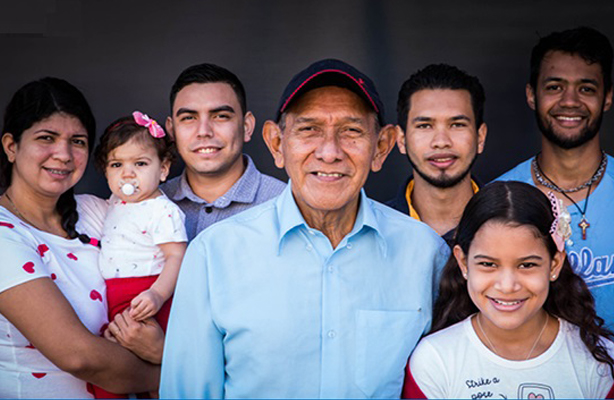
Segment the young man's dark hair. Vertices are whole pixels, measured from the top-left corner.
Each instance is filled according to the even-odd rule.
[[[608,38],[593,28],[585,27],[579,27],[573,29],[552,33],[540,39],[537,45],[533,48],[530,63],[530,82],[531,87],[535,88],[543,59],[548,52],[557,51],[579,56],[590,64],[597,63],[601,66],[604,82],[604,87],[606,92],[610,90],[612,86],[612,75],[613,50]]]
[[[485,99],[484,89],[477,78],[466,73],[456,67],[445,64],[432,64],[411,75],[409,79],[404,82],[399,92],[397,106],[398,124],[405,132],[407,128],[407,118],[410,107],[410,99],[411,95],[418,91],[427,89],[431,90],[438,89],[466,90],[470,93],[477,129],[483,122],[483,114]]]
[[[224,68],[213,64],[205,63],[189,67],[181,73],[173,85],[171,91],[170,96],[171,116],[172,114],[172,109],[177,93],[186,86],[195,83],[218,83],[216,82],[226,83],[232,87],[239,101],[243,115],[247,112],[246,97],[244,86],[236,75]]]

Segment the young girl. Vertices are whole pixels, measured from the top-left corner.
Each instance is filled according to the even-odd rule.
[[[434,308],[433,333],[419,343],[410,360],[403,395],[412,398],[602,398],[614,394],[612,390],[614,369],[612,333],[603,327],[603,320],[596,315],[593,300],[583,280],[573,272],[564,254],[564,241],[570,233],[567,216],[559,213],[563,208],[552,194],[550,200],[533,186],[518,182],[495,182],[482,189],[468,203],[457,230],[453,253],[442,274],[439,297]]]
[[[159,190],[158,185],[167,178],[172,160],[172,142],[155,121],[135,110],[132,117],[123,117],[112,123],[105,131],[95,152],[97,166],[105,173],[112,195],[109,201],[109,207],[103,229],[99,266],[106,281],[110,318],[130,306],[130,315],[136,320],[143,320],[158,313],[157,318],[165,329],[170,304],[163,305],[172,295],[183,256],[185,252],[187,239],[182,211]]]
[[[167,178],[172,160],[172,142],[155,120],[135,110],[132,116],[118,119],[106,129],[95,152],[96,164],[105,174],[112,194],[103,228],[99,266],[106,283],[110,320],[130,306],[130,316],[138,321],[154,316],[165,331],[170,309],[170,299],[173,294],[182,259],[186,248],[187,237],[184,225],[184,213],[158,189],[159,183]],[[96,397],[113,397],[108,393],[102,393],[96,387]]]

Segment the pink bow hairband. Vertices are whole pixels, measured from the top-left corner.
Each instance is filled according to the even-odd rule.
[[[563,205],[562,201],[557,198],[550,190],[548,197],[552,206],[552,210],[554,218],[552,225],[549,232],[551,235],[556,245],[559,252],[565,251],[565,242],[571,235],[571,228],[570,224],[571,220],[571,216],[567,210]]]
[[[138,111],[134,111],[132,114],[135,121],[138,125],[148,128],[150,134],[155,138],[161,138],[166,135],[164,130],[155,120],[151,118],[146,114],[144,114]]]

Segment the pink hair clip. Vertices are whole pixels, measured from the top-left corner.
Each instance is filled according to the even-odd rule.
[[[161,138],[166,135],[164,129],[153,119],[149,117],[149,116],[138,111],[134,111],[132,114],[135,121],[138,125],[148,128],[151,135],[155,138]]]
[[[570,214],[564,206],[562,200],[558,199],[550,190],[548,197],[552,206],[552,210],[554,218],[552,225],[549,232],[551,235],[559,251],[561,252],[565,250],[565,241],[567,241],[571,235],[571,225],[570,227],[571,218]]]

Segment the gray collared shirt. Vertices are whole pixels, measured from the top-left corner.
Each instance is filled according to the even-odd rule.
[[[247,163],[247,168],[243,174],[227,192],[211,203],[197,196],[188,184],[185,169],[181,175],[170,180],[161,186],[166,195],[177,204],[186,215],[186,229],[189,242],[203,230],[213,224],[275,197],[281,193],[285,187],[285,183],[277,179],[259,172],[249,155],[243,154]]]

